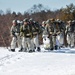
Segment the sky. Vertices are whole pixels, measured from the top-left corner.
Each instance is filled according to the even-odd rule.
[[[0,10],[3,10],[5,13],[7,9],[10,9],[12,11],[19,12],[23,13],[23,12],[28,10],[29,9],[35,4],[37,5],[38,4],[42,4],[46,7],[50,8],[51,10],[60,9],[62,7],[66,7],[66,5],[70,5],[68,4],[73,3],[75,6],[75,0],[0,0]]]

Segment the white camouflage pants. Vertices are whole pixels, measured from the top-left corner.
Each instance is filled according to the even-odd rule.
[[[74,33],[69,33],[71,34],[67,34],[67,41],[68,45],[73,46],[74,46]]]
[[[11,49],[15,49],[17,44],[18,46],[18,48],[21,49],[21,39],[19,35],[16,39],[16,37],[12,37],[11,45]]]
[[[38,35],[37,35],[33,38],[32,38],[31,42],[32,40],[32,45],[33,51],[36,46],[36,48],[39,47],[39,42]]]
[[[30,38],[22,37],[22,45],[23,49],[30,51],[28,50],[32,50],[32,46],[31,39]]]
[[[64,43],[64,34],[62,33],[58,35],[57,38],[59,42],[59,46],[62,46]]]

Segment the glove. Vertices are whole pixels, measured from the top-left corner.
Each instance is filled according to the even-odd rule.
[[[15,34],[15,32],[12,32],[11,35],[11,37],[17,37]]]

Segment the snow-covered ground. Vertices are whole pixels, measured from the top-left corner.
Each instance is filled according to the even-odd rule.
[[[39,52],[29,53],[22,52],[18,52],[16,49],[16,52],[10,52],[5,48],[0,48],[0,75],[75,75],[75,49],[65,48],[64,48],[60,50],[49,51],[49,52],[45,50],[42,48],[41,50],[43,51]]]

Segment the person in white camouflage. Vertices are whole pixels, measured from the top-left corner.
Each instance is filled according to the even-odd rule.
[[[33,37],[31,41],[32,41],[32,46],[33,44],[32,48],[33,46],[33,52],[35,52],[35,49],[38,51],[42,50],[40,48],[39,42],[39,38],[38,37],[41,30],[39,24],[37,22],[33,21],[32,17],[29,21],[31,26],[32,26],[32,35]]]
[[[60,33],[60,30],[58,25],[55,21],[55,19],[50,19],[52,20],[47,20],[47,31],[49,36],[48,36],[50,40],[50,50],[54,50],[53,49],[57,50],[58,49],[57,40],[58,42],[57,37]]]
[[[12,36],[11,47],[11,51],[15,52],[16,45],[18,45],[19,49],[23,48],[21,47],[21,43],[20,32],[20,25],[18,25],[17,20],[13,20],[12,24],[13,24],[10,30],[11,38]]]
[[[42,24],[42,32],[43,30],[42,34],[43,42],[43,46],[45,50],[49,50],[50,48],[50,39],[48,38],[48,34],[46,25],[46,21],[43,21]]]
[[[74,47],[74,42],[75,38],[74,40],[75,33],[74,35],[75,29],[75,27],[74,22],[70,21],[68,21],[68,25],[66,27],[66,31],[65,32],[67,36],[66,39],[67,37],[67,43],[69,47]]]
[[[26,52],[29,51],[27,52],[32,52],[32,45],[31,41],[32,37],[32,29],[29,23],[28,17],[27,19],[26,17],[23,21],[23,25],[21,26],[20,31],[22,38],[22,44],[23,50],[21,51]]]
[[[59,42],[59,48],[64,47],[64,40],[66,27],[63,21],[59,20],[58,18],[56,21],[59,27],[60,33],[57,37],[57,38]]]

